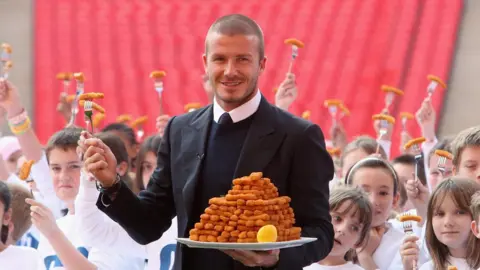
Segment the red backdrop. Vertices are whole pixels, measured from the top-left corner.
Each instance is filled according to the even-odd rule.
[[[231,13],[241,13],[252,17],[262,26],[266,37],[267,70],[260,80],[260,89],[269,100],[273,101],[272,89],[284,79],[291,51],[282,41],[293,36],[305,42],[306,47],[301,50],[294,69],[299,87],[299,96],[290,111],[298,116],[305,110],[312,110],[312,120],[328,131],[330,123],[328,112],[322,105],[325,99],[336,98],[343,99],[353,114],[344,120],[349,135],[372,134],[371,115],[380,111],[384,104],[379,85],[388,84],[404,89],[406,95],[393,106],[394,117],[401,111],[415,112],[426,94],[427,74],[434,74],[447,80],[462,9],[462,0],[301,0],[262,0],[186,0],[178,1],[156,0],[117,0],[113,1],[93,0],[36,0],[35,77],[35,128],[42,141],[46,141],[51,134],[63,127],[65,123],[55,111],[58,96],[62,89],[61,83],[55,80],[56,73],[64,71],[83,71],[86,76],[86,92],[104,92],[107,98],[100,103],[108,110],[106,122],[113,121],[119,114],[150,115],[147,132],[154,132],[154,119],[158,113],[158,101],[149,74],[154,69],[164,69],[168,74],[165,79],[164,106],[167,114],[181,114],[185,104],[191,102],[208,102],[200,81],[204,72],[201,61],[205,34],[210,24],[220,16]],[[444,95],[442,90],[435,93],[434,106],[440,111]],[[409,127],[414,136],[419,135],[417,126],[412,122]],[[393,152],[397,153],[398,143],[395,135]]]

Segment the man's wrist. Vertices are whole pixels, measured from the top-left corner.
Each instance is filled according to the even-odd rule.
[[[274,270],[278,268],[279,262],[279,254],[275,254],[276,258],[276,261],[272,264],[268,266],[261,266],[260,269],[263,270]]]
[[[119,174],[117,174],[116,177],[116,179],[109,184],[111,185],[106,185],[102,183],[97,180],[96,183],[97,190],[102,193],[104,193],[108,195],[115,193],[119,190],[120,186],[121,179]]]

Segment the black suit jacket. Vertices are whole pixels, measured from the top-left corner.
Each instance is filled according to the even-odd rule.
[[[325,148],[324,136],[317,125],[294,116],[289,113],[275,107],[263,98],[254,116],[235,170],[235,177],[246,176],[253,172],[262,172],[278,187],[280,195],[286,195],[292,197],[291,206],[295,211],[296,225],[302,227],[302,236],[319,238],[315,242],[296,248],[281,250],[278,269],[287,270],[298,270],[327,256],[332,247],[334,234],[329,213],[329,182],[333,177],[334,168],[332,160]],[[166,129],[158,154],[158,163],[146,190],[136,196],[123,184],[110,206],[105,207],[99,198],[97,205],[100,209],[124,228],[134,240],[142,244],[147,244],[156,240],[170,227],[172,218],[177,216],[179,237],[188,237],[190,228],[186,226],[198,221],[199,217],[191,215],[194,202],[196,186],[205,152],[208,134],[213,117],[212,104],[190,113],[174,117],[170,121]],[[188,258],[185,245],[177,245],[175,270],[185,269],[181,266]],[[249,269],[237,264],[234,269]],[[193,269],[203,269],[201,265]]]

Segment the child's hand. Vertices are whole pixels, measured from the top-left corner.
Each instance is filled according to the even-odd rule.
[[[57,112],[59,112],[65,120],[67,122],[69,122],[71,117],[72,111],[72,104],[67,102],[67,94],[63,92],[60,95],[60,99],[58,104],[57,105]]]
[[[330,138],[332,138],[332,142],[333,146],[343,150],[346,145],[348,144],[347,135],[345,130],[341,122],[338,122],[334,125],[333,125],[330,131]]]
[[[172,118],[168,115],[160,115],[156,120],[156,127],[158,134],[162,137],[163,137],[165,129],[168,123],[168,121]]]
[[[295,75],[292,73],[287,73],[285,80],[281,83],[277,90],[275,97],[275,104],[277,107],[287,111],[290,106],[295,100],[297,96],[298,92],[295,80]]]
[[[407,133],[409,132],[405,131],[402,131],[401,134],[400,148],[400,152],[404,154],[412,154],[408,152],[410,151],[408,149],[407,151],[404,147],[405,144],[413,138]]]
[[[367,245],[363,248],[361,248],[357,249],[357,253],[360,254],[362,253],[367,254],[371,257],[378,247],[380,243],[382,238],[386,231],[386,229],[383,225],[379,227],[372,227],[368,236],[369,237]]]
[[[380,136],[380,130],[381,126],[380,124],[380,120],[376,120],[373,122],[373,126],[378,138],[381,140],[390,141],[391,141],[392,134],[393,130],[393,125],[391,124],[389,124],[387,129],[387,133],[381,137]],[[387,109],[383,109],[381,113],[382,114],[389,115],[388,111]]]
[[[15,86],[6,80],[0,80],[0,105],[5,111],[8,119],[9,118],[19,115],[24,109],[21,103],[19,93]]]
[[[50,209],[37,201],[32,199],[27,198],[26,203],[30,204],[31,216],[32,222],[35,227],[47,238],[54,237],[60,230],[56,223],[54,216]]]
[[[403,266],[404,266],[403,270],[416,270],[414,269],[413,269],[414,263],[415,265],[418,263],[419,255],[419,248],[416,242],[418,239],[418,237],[414,235],[407,235],[404,239],[399,251],[402,259]]]
[[[436,113],[429,98],[426,98],[422,103],[421,107],[420,108],[416,113],[416,119],[422,131],[422,135],[428,140],[426,141],[433,141],[435,138],[435,131]]]
[[[408,200],[413,204],[417,211],[417,215],[422,216],[422,221],[417,225],[422,226],[427,215],[427,206],[429,198],[429,192],[428,188],[423,185],[419,180],[410,179],[406,181],[405,186],[406,191]]]

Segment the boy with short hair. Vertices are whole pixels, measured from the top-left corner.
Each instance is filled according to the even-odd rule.
[[[28,198],[33,199],[33,197],[29,190],[23,186],[19,184],[13,183],[7,183],[12,196],[11,202],[12,214],[13,231],[11,235],[11,240],[14,244],[21,239],[27,232],[31,228],[32,224],[30,213],[30,206],[24,201]],[[30,241],[30,243],[22,243],[22,245],[31,247],[36,248],[38,247],[38,235],[33,235],[34,233],[38,234],[38,232],[34,232],[30,231],[26,236],[24,240],[26,241]]]
[[[36,222],[43,222],[42,226],[36,225],[42,234],[38,250],[44,259],[46,270],[61,268],[71,268],[75,266],[79,269],[119,269],[138,270],[144,268],[144,262],[143,258],[138,258],[118,255],[108,250],[100,250],[97,248],[86,245],[79,233],[77,217],[75,215],[75,200],[79,191],[81,171],[83,164],[76,151],[81,133],[82,129],[74,127],[70,127],[59,131],[50,138],[47,144],[45,152],[49,167],[55,193],[58,198],[65,203],[68,209],[68,215],[54,221],[49,220],[49,215],[43,213],[48,212],[48,208],[41,204],[34,201],[30,203],[37,208],[44,209],[34,213],[38,215],[45,215]]]
[[[451,143],[451,148],[453,156],[453,171],[454,175],[459,176],[470,178],[480,183],[480,126],[476,126],[464,130],[459,133]]]

